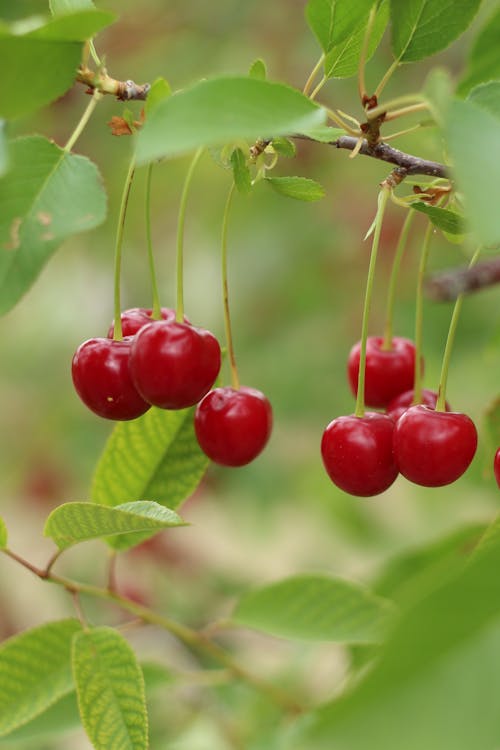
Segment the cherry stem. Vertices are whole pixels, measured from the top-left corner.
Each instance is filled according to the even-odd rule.
[[[399,238],[392,265],[387,301],[386,314],[386,319],[384,333],[384,337],[381,349],[387,351],[392,350],[394,307],[397,287],[402,259],[407,243],[409,233],[415,213],[414,211],[408,211]]]
[[[93,95],[83,114],[63,149],[65,153],[70,153],[72,149],[88,123],[92,115],[97,104],[102,97],[102,94],[96,89],[94,89]]]
[[[419,111],[427,107],[427,102],[422,95],[416,94],[418,95],[403,95],[371,109],[367,112],[367,118],[369,122],[376,119],[382,115],[394,111],[398,110],[402,113],[403,112],[402,107],[412,107],[411,111]],[[412,108],[416,106],[416,110]]]
[[[393,61],[393,62],[388,69],[382,78],[375,91],[375,98],[379,99],[384,89],[387,84],[400,63],[400,59],[398,58]]]
[[[222,228],[221,243],[221,272],[223,292],[224,322],[227,347],[231,374],[231,381],[232,387],[237,391],[240,387],[240,382],[236,362],[232,334],[230,315],[228,281],[227,257],[228,235],[228,223],[230,211],[235,190],[234,181],[229,192],[224,211]]]
[[[176,322],[183,322],[184,318],[184,294],[183,271],[184,230],[187,200],[191,183],[196,166],[203,152],[203,148],[199,148],[196,152],[189,166],[183,187],[179,209],[178,219],[177,240],[177,289]]]
[[[304,96],[308,96],[313,84],[316,77],[324,62],[325,56],[326,55],[322,54],[312,70],[304,86],[303,91]]]
[[[153,249],[151,226],[151,188],[153,167],[153,162],[148,165],[146,184],[145,206],[146,220],[146,226],[147,246],[152,292],[152,317],[155,321],[161,319],[161,308],[158,289]]]
[[[420,258],[417,280],[415,311],[415,355],[414,378],[414,390],[413,405],[420,404],[422,400],[422,381],[421,362],[422,342],[423,320],[423,287],[429,254],[430,242],[433,230],[433,225],[429,221],[424,237]]]
[[[438,393],[438,397],[435,409],[437,411],[446,411],[446,392],[449,368],[450,361],[458,323],[464,299],[463,293],[457,297],[454,307],[450,323],[442,364]],[[477,262],[481,248],[478,248],[472,257],[468,267],[470,268]]]
[[[118,341],[123,339],[121,316],[120,281],[121,277],[121,267],[124,226],[131,186],[135,172],[135,154],[133,154],[128,169],[121,199],[116,236],[115,249],[114,284],[114,331],[113,340]]]
[[[357,417],[363,417],[365,412],[365,398],[364,394],[365,388],[366,348],[368,333],[368,325],[377,256],[382,224],[386,207],[390,194],[390,189],[384,186],[380,192],[378,198],[378,205],[377,212],[374,223],[374,231],[368,272],[365,293],[360,349],[360,356],[356,405],[354,415]]]
[[[370,39],[372,32],[377,10],[376,4],[372,6],[368,19],[360,55],[358,70],[358,92],[363,108],[364,106],[364,102],[367,96],[365,77],[365,69]]]

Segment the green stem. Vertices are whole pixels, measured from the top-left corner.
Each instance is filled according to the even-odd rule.
[[[126,177],[122,194],[117,227],[115,247],[114,276],[114,332],[113,339],[120,342],[123,338],[121,319],[120,282],[121,274],[121,267],[124,226],[129,196],[132,183],[135,171],[135,154],[133,154],[129,166]]]
[[[203,148],[199,148],[196,152],[189,166],[182,192],[178,218],[177,239],[177,291],[176,320],[183,323],[184,317],[184,294],[183,271],[184,225],[185,227],[185,218],[188,194],[195,168],[203,152]]]
[[[366,28],[359,60],[358,73],[358,91],[361,103],[364,107],[364,100],[367,95],[365,77],[365,69],[368,52],[369,43],[372,32],[377,10],[376,5],[374,5],[371,9]]]
[[[328,80],[327,76],[323,76],[312,92],[309,97],[313,101],[317,95],[326,83]]]
[[[387,300],[385,330],[384,331],[384,338],[381,349],[388,351],[392,349],[393,327],[394,308],[397,286],[402,258],[405,250],[410,229],[415,213],[414,211],[408,211],[399,238],[392,266]]]
[[[94,89],[94,93],[83,114],[63,149],[65,153],[70,153],[73,147],[82,133],[91,117],[98,102],[102,98],[102,94],[96,89]]]
[[[303,90],[303,94],[308,97],[309,92],[312,87],[314,80],[316,77],[324,62],[325,56],[326,55],[322,54],[314,67],[311,72],[304,86]]]
[[[377,99],[381,97],[382,92],[400,63],[399,57],[393,61],[393,62],[388,69],[382,78],[375,91],[375,95]]]
[[[414,393],[413,404],[420,404],[422,400],[422,372],[421,367],[422,345],[423,319],[423,286],[429,254],[430,245],[430,241],[433,231],[433,226],[429,221],[424,237],[420,258],[417,280],[416,296],[415,315],[415,359],[414,382]]]
[[[151,190],[153,163],[151,162],[148,166],[146,182],[145,208],[146,218],[146,224],[147,246],[152,292],[152,318],[156,320],[161,319],[161,309],[156,274],[153,250],[151,226]]]
[[[436,411],[446,411],[446,392],[449,368],[450,360],[456,333],[458,323],[464,298],[464,294],[460,294],[457,298],[454,307],[450,323],[442,364],[438,393],[438,397],[436,405]],[[474,254],[469,264],[469,268],[475,264],[480,254],[480,248],[478,248]]]
[[[418,94],[414,95],[404,95],[388,101],[367,111],[367,118],[369,121],[378,118],[383,114],[395,110],[397,110],[406,105],[413,105],[426,103],[426,99],[421,95]]]
[[[368,325],[375,271],[379,243],[383,219],[386,207],[390,194],[389,188],[383,187],[379,194],[378,201],[378,206],[374,224],[374,232],[367,279],[366,285],[362,325],[360,348],[360,356],[358,382],[356,405],[354,415],[357,417],[363,417],[365,412],[364,392],[365,388],[366,348],[368,333]]]
[[[234,181],[229,192],[224,211],[222,228],[221,243],[221,271],[223,294],[224,319],[227,348],[231,374],[231,383],[233,388],[237,390],[240,388],[240,383],[235,356],[230,315],[228,281],[227,256],[228,238],[228,223],[231,206],[235,190]]]

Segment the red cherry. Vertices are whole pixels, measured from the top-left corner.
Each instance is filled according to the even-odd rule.
[[[402,393],[391,400],[387,407],[387,414],[396,422],[405,411],[413,405],[414,394],[414,390],[412,389]],[[430,407],[431,409],[435,409],[438,397],[438,394],[434,391],[427,389],[422,389],[421,398],[421,404]],[[445,404],[446,411],[451,411],[451,408],[447,400]]]
[[[473,421],[464,413],[435,411],[426,406],[416,405],[408,409],[397,422],[394,431],[394,453],[401,473],[408,479],[417,484],[430,487],[442,486],[452,483],[464,473],[473,459],[477,446],[477,433]]]
[[[494,461],[494,473],[497,484],[500,489],[500,448],[498,448],[495,454]]]
[[[403,392],[412,388],[414,384],[415,354],[415,346],[411,340],[400,337],[393,337],[391,350],[382,350],[383,337],[368,337],[366,351],[365,392],[365,404],[372,407],[385,407],[396,396]],[[348,359],[348,379],[352,392],[357,395],[361,343],[359,342],[352,347]]]
[[[132,308],[121,312],[122,332],[123,337],[132,336],[140,330],[145,325],[153,321],[151,308]],[[175,320],[176,314],[175,310],[162,307],[161,312],[162,319],[171,322]],[[112,339],[114,335],[114,320],[108,330],[107,337]]]
[[[238,389],[227,387],[217,388],[209,392],[197,406],[194,423],[196,435],[201,448],[212,461],[227,466],[242,466],[249,463],[259,455],[268,441],[272,428],[272,409],[268,400],[260,391],[243,386]]]
[[[321,453],[326,470],[331,479],[338,487],[352,495],[368,497],[378,494],[390,487],[397,477],[398,472],[393,453],[393,437],[394,421],[386,415],[367,411],[362,418],[352,415],[339,417],[330,422],[324,432],[321,444]]]
[[[160,321],[145,325],[136,335],[133,341],[129,366],[131,376],[136,388],[143,398],[151,404],[167,409],[181,409],[195,404],[206,394],[215,381],[220,370],[221,360],[220,348],[216,338],[209,331],[194,327],[187,323]]]
[[[129,420],[138,417],[147,411],[150,406],[139,394],[133,384],[129,372],[129,362],[132,339],[128,338],[118,341],[106,338],[95,338],[86,341],[79,346],[72,360],[72,375],[75,388],[78,394],[87,407],[100,416],[108,419],[119,420]]]

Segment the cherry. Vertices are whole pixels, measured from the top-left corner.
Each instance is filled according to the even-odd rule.
[[[272,428],[272,408],[267,398],[258,390],[243,386],[238,389],[227,387],[217,388],[209,392],[197,406],[194,423],[196,435],[201,448],[212,461],[227,466],[242,466],[249,463],[259,455],[268,441]]]
[[[153,321],[151,308],[133,308],[125,310],[121,313],[122,333],[123,337],[132,336],[140,330],[145,325]],[[161,307],[161,313],[162,319],[171,322],[175,320],[176,314],[174,309]],[[107,336],[112,339],[114,335],[114,320],[108,330]]]
[[[119,420],[129,420],[138,417],[147,411],[150,406],[139,394],[133,384],[129,372],[129,362],[132,339],[128,338],[118,341],[107,338],[95,338],[86,341],[79,346],[72,360],[72,375],[75,388],[78,394],[87,407],[100,416],[108,419]]]
[[[498,448],[495,454],[494,461],[494,473],[497,484],[500,489],[500,448]]]
[[[402,393],[391,400],[387,407],[387,414],[396,422],[406,410],[412,406],[414,397],[414,390],[412,389]],[[427,389],[422,389],[421,396],[421,403],[426,406],[435,409],[438,397],[438,394],[434,391]],[[450,405],[446,401],[446,411],[451,411]]]
[[[394,421],[386,415],[368,411],[361,418],[353,415],[339,417],[330,422],[323,434],[321,445],[322,458],[327,472],[334,483],[348,494],[367,497],[381,493],[393,484],[399,472],[393,454],[393,437]]]
[[[368,337],[366,350],[365,393],[365,404],[372,407],[385,407],[395,396],[414,387],[415,347],[411,340],[400,337],[392,337],[392,349],[388,350],[382,349],[383,337]],[[361,341],[352,347],[349,355],[347,368],[349,384],[353,393],[357,394]]]
[[[452,483],[464,473],[473,459],[477,445],[477,431],[471,419],[464,413],[435,411],[424,405],[417,405],[409,408],[399,419],[394,430],[394,452],[400,472],[408,479],[417,484],[430,487],[442,486]]]
[[[136,335],[133,341],[129,366],[131,376],[137,390],[148,403],[167,409],[181,409],[195,404],[206,394],[217,378],[221,363],[220,347],[216,338],[208,331],[185,323],[165,321],[155,321],[144,326]]]

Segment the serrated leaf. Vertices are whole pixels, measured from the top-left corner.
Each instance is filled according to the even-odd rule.
[[[325,112],[300,92],[283,84],[243,77],[226,77],[202,81],[192,87],[174,94],[156,108],[138,136],[137,151],[138,162],[143,163],[157,158],[183,154],[201,146],[212,146],[235,141],[239,139],[252,140],[262,137],[269,138],[297,133],[322,124],[325,120]]]
[[[0,519],[0,549],[5,549],[7,546],[8,534],[7,529],[5,523],[1,517]]]
[[[275,191],[284,196],[303,201],[310,202],[319,200],[325,196],[324,188],[317,182],[308,178],[298,177],[266,177],[265,182],[271,186]]]
[[[96,8],[92,0],[49,0],[49,4],[50,10],[53,16],[58,16],[74,12],[75,11],[92,9]]]
[[[168,82],[162,77],[158,77],[153,83],[148,93],[145,105],[145,109],[146,117],[150,115],[153,110],[157,107],[160,102],[171,96],[171,88]]]
[[[272,140],[271,144],[276,153],[282,156],[289,158],[293,158],[296,154],[296,148],[294,142],[287,138],[279,137]]]
[[[407,62],[420,60],[444,49],[467,29],[480,6],[481,0],[462,0],[458,3],[454,0],[391,0],[392,46],[395,57],[403,62]]]
[[[389,602],[378,597],[357,585],[341,579],[319,575],[299,575],[263,587],[244,595],[236,607],[231,618],[233,622],[278,636],[293,639],[331,641],[346,643],[376,643],[381,641],[393,610]]]
[[[267,77],[267,70],[265,62],[259,58],[254,61],[251,66],[249,70],[249,77],[254,78],[260,80],[265,80]]]
[[[329,52],[334,46],[341,43],[351,35],[355,29],[366,25],[366,20],[374,0],[358,0],[354,3],[350,0],[309,0],[306,9],[306,19],[311,29],[316,36],[325,54]]]
[[[360,24],[352,30],[348,37],[331,48],[325,58],[324,65],[324,73],[327,78],[345,78],[356,74],[359,67],[359,60],[366,30],[365,24]],[[389,17],[389,0],[383,0],[378,8],[369,41],[366,62],[372,57],[380,42],[388,23]]]
[[[85,157],[69,154],[53,143],[39,136],[17,139],[9,145],[10,170],[0,181],[0,314],[9,311],[33,283],[47,261],[66,237],[96,227],[104,220],[106,213],[106,198],[99,173],[95,165]]]
[[[494,116],[500,119],[500,81],[490,81],[492,82],[481,84],[473,89],[472,89],[468,97],[469,101],[473,102],[473,104],[487,111]]]
[[[79,633],[74,637],[72,651],[72,661],[80,714],[83,725],[93,745],[96,750],[148,750],[148,722],[143,675],[134,653],[126,640],[114,628],[104,627],[97,627]]]
[[[469,57],[466,74],[458,86],[457,93],[464,96],[472,88],[481,83],[500,78],[500,57],[498,53],[498,41],[500,33],[500,9],[497,9],[482,27],[474,40]]]
[[[433,225],[445,232],[454,235],[463,235],[466,231],[464,217],[454,211],[433,206],[421,201],[415,201],[410,204],[411,208],[427,215],[431,221]]]
[[[71,641],[74,634],[82,629],[78,620],[70,619],[50,623],[28,630],[5,641],[0,646],[0,736],[4,736],[43,712],[60,698],[71,691],[73,687],[70,657]]]
[[[138,419],[116,425],[106,445],[95,472],[91,493],[92,501],[113,507],[132,500],[153,500],[175,510],[197,487],[208,465],[208,460],[199,447],[194,431],[193,422],[194,408],[169,412],[153,407]]]
[[[247,194],[251,191],[252,185],[251,176],[247,161],[243,152],[239,147],[233,150],[231,157],[231,162],[234,182],[238,191],[243,194]]]
[[[133,532],[141,532],[140,537],[142,541],[162,529],[185,525],[184,521],[173,511],[152,501],[137,501],[111,507],[89,502],[77,502],[67,503],[57,507],[49,516],[45,524],[44,535],[53,539],[61,550],[90,539],[106,537],[118,537],[122,535],[129,535]],[[127,548],[129,544],[120,545],[120,538],[115,538],[113,544],[121,549]]]

